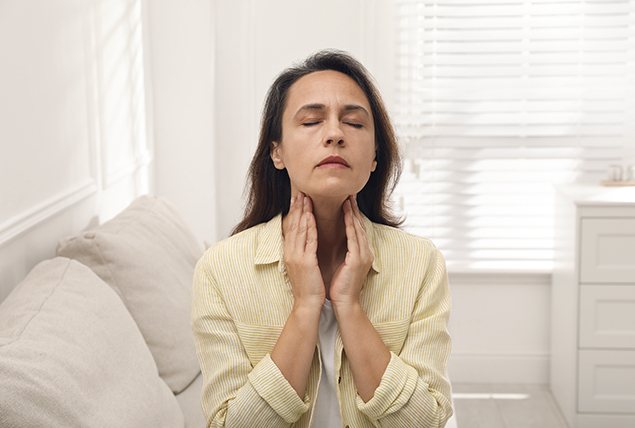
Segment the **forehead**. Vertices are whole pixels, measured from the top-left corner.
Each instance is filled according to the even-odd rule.
[[[324,105],[328,108],[335,108],[346,105],[359,105],[363,107],[370,113],[370,107],[369,102],[364,92],[358,84],[350,77],[343,73],[332,70],[326,70],[311,73],[302,77],[292,84],[289,89],[285,113],[293,114],[303,106],[310,104],[320,104]]]

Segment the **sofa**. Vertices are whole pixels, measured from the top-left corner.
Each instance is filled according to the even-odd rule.
[[[56,257],[39,263],[0,305],[0,428],[32,427],[63,428],[74,427],[172,427],[201,428],[206,425],[200,403],[202,378],[190,326],[191,283],[195,265],[204,250],[173,205],[162,197],[142,196],[114,218],[98,227],[60,240]]]

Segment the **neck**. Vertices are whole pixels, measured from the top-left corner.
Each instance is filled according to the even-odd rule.
[[[346,199],[337,199],[312,197],[313,213],[316,223],[318,235],[318,246],[317,253],[318,263],[322,269],[334,266],[339,266],[343,261],[345,257],[347,249],[346,240],[347,242],[344,217],[343,204]],[[287,218],[283,218],[283,230],[287,228],[285,225]]]
[[[344,218],[344,212],[342,206],[344,201],[323,201],[318,199],[313,202],[313,211],[316,221],[318,233],[318,260],[321,265],[324,263],[329,264],[338,262],[346,252],[346,232]]]

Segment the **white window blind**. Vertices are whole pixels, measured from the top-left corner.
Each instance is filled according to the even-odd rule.
[[[444,253],[451,271],[550,271],[553,262],[554,184],[572,182],[600,183],[610,164],[635,163],[635,0],[612,1],[546,0],[530,1],[498,0],[447,0],[441,1],[397,0],[398,45],[395,123],[406,152],[406,166],[395,196],[407,217],[406,229],[431,238]]]

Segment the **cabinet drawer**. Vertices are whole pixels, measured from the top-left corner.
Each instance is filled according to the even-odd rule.
[[[579,377],[578,412],[620,413],[635,414],[635,351],[619,350],[580,350],[579,355]]]
[[[583,285],[580,289],[580,347],[593,348],[631,348],[635,350],[635,285]]]
[[[582,283],[635,283],[635,218],[581,218],[581,227],[580,270],[580,279]]]

